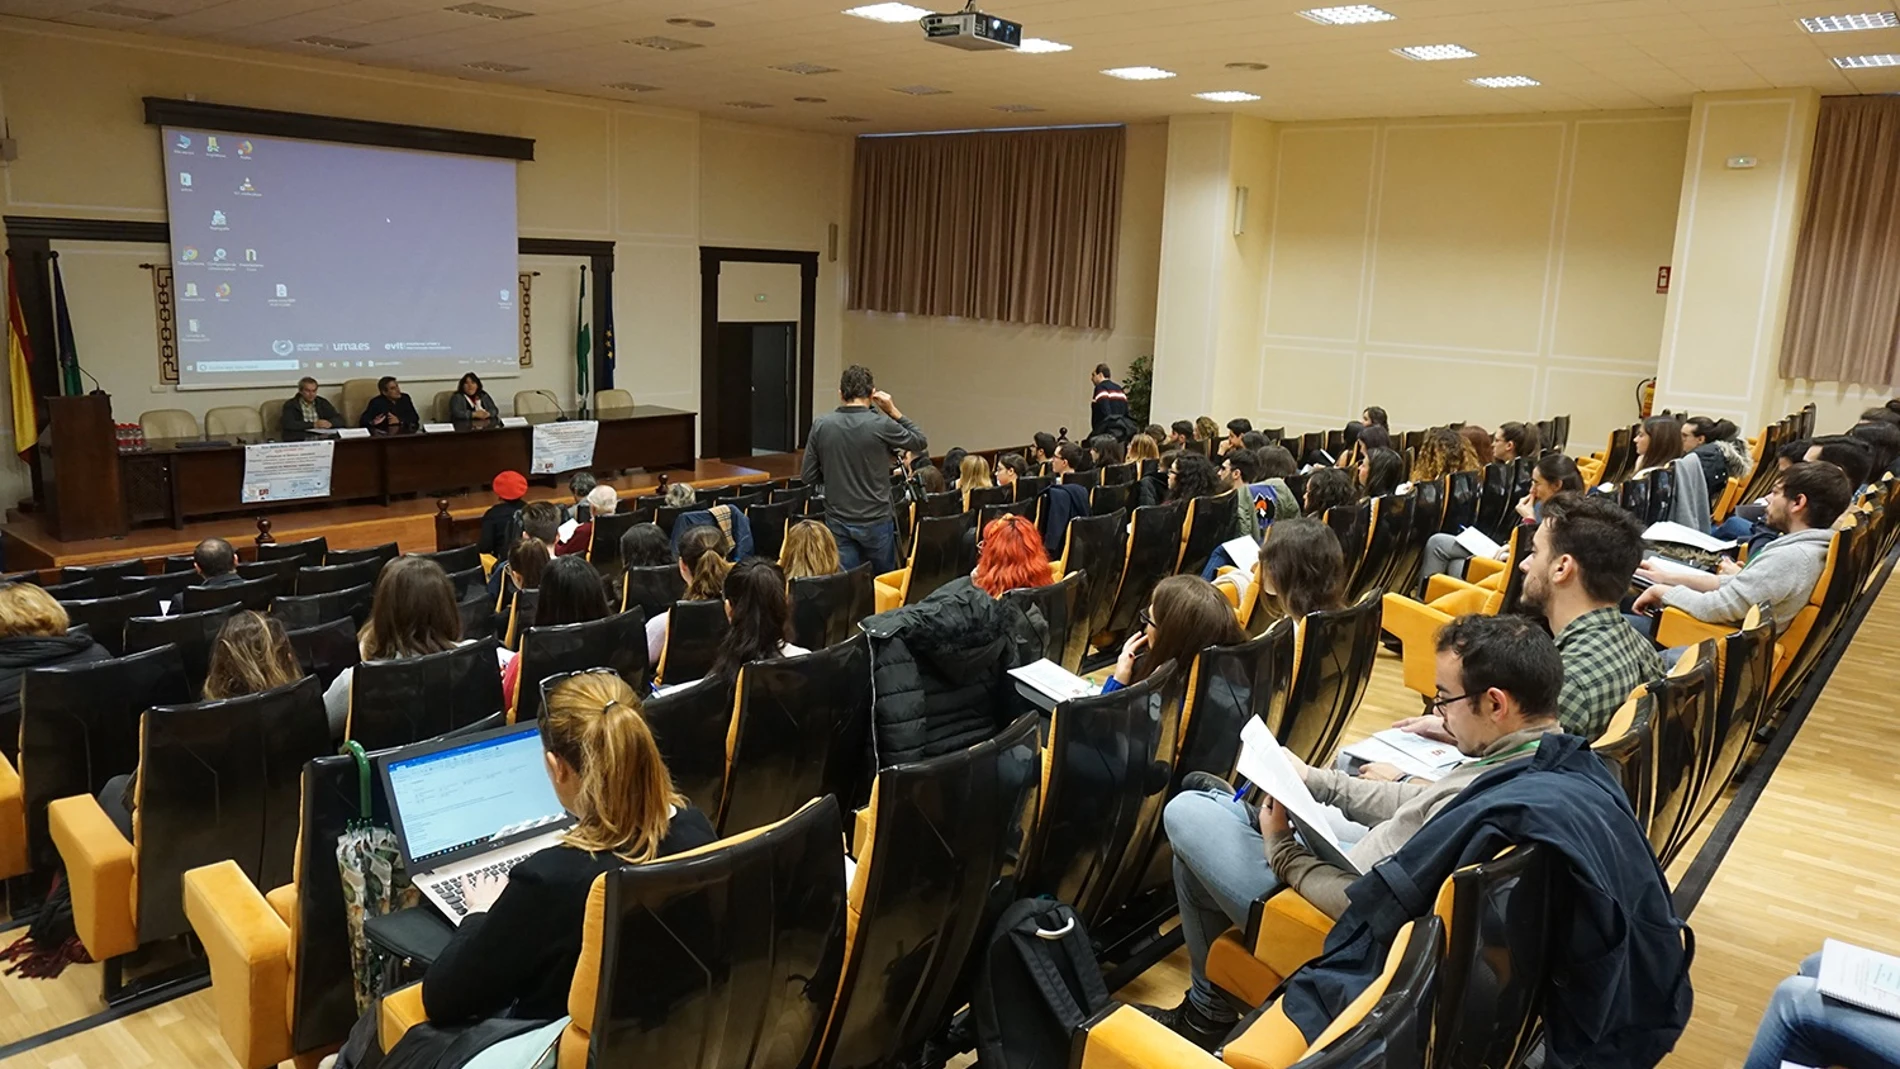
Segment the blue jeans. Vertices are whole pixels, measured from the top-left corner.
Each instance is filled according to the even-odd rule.
[[[1252,901],[1278,887],[1278,880],[1266,858],[1254,809],[1234,799],[1231,789],[1186,790],[1168,802],[1163,815],[1166,832],[1174,853],[1173,875],[1185,944],[1190,956],[1191,985],[1187,999],[1212,1021],[1234,1021],[1237,1014],[1206,979],[1206,964],[1211,942],[1229,928],[1246,924]]]
[[[890,520],[864,525],[847,525],[827,516],[826,524],[837,542],[841,568],[849,570],[866,561],[872,563],[877,574],[883,574],[897,569],[895,522]]]
[[[1798,974],[1782,981],[1775,990],[1766,1009],[1743,1069],[1779,1069],[1784,1060],[1804,1066],[1849,1066],[1855,1069],[1900,1068],[1900,1020],[1828,999],[1819,992],[1816,979],[1821,956],[1817,953],[1802,961]]]
[[[1210,582],[1217,577],[1220,567],[1235,567],[1235,562],[1224,546],[1220,546],[1215,548],[1202,574],[1203,579]]]

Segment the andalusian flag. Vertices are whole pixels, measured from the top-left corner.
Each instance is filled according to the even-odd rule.
[[[61,376],[61,395],[76,396],[83,392],[76,343],[58,258],[55,253],[52,268],[55,308],[55,334],[53,351]]]
[[[31,353],[23,314],[20,303],[16,274],[10,270],[8,277],[7,343],[12,407],[13,436],[17,453],[23,455],[37,443],[38,425],[31,372]]]
[[[581,267],[580,295],[577,302],[576,353],[577,366],[576,397],[582,407],[586,406],[589,392],[588,385],[592,348],[591,333],[585,317],[586,299],[586,266]]]

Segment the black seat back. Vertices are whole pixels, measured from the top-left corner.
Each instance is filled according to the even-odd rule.
[[[1110,613],[1108,630],[1113,638],[1126,634],[1132,627],[1141,611],[1146,608],[1154,588],[1160,579],[1172,574],[1180,555],[1182,522],[1187,510],[1186,501],[1174,502],[1136,508],[1133,512],[1126,546],[1124,566]]]
[[[1037,718],[1027,714],[992,739],[941,757],[885,768],[877,777],[871,798],[872,841],[855,844],[862,872],[849,891],[858,916],[821,1062],[834,1069],[876,1069],[891,1064],[935,1034],[969,998],[962,980],[974,948],[988,939],[1001,908],[1016,898],[1018,866],[1034,816],[1040,769]]]
[[[770,561],[777,562],[787,535],[794,502],[785,502],[754,504],[745,511],[753,538],[755,555]]]
[[[1077,485],[1089,488],[1093,488],[1099,485],[1101,480],[1099,470],[1092,469],[1087,471],[1071,471],[1062,475],[1060,479],[1061,483],[1067,485]]]
[[[621,610],[641,609],[646,619],[652,619],[664,612],[684,596],[686,584],[677,564],[627,567],[622,577]]]
[[[1013,487],[999,486],[973,488],[968,492],[966,511],[979,512],[986,507],[1012,504],[1015,500],[1015,493]]]
[[[1018,477],[1015,483],[1015,499],[1019,502],[1036,500],[1047,489],[1058,482],[1054,475],[1026,475]]]
[[[1354,569],[1347,588],[1347,600],[1355,600],[1373,591],[1386,589],[1400,561],[1401,551],[1413,532],[1412,510],[1413,500],[1410,494],[1386,494],[1373,499],[1369,507],[1368,529],[1364,548]]]
[[[671,1069],[808,1069],[812,1064],[836,994],[846,921],[842,828],[835,801],[824,801],[757,835],[719,844],[690,857],[622,867],[603,877],[604,901],[591,896],[582,941],[600,946],[599,969],[589,1037],[588,1064],[600,1066],[665,1066]]]
[[[1753,626],[1743,626],[1720,642],[1721,680],[1716,707],[1710,760],[1690,823],[1692,829],[1707,817],[1739,769],[1757,726],[1765,720],[1775,653],[1772,617],[1764,610]]]
[[[1512,467],[1506,463],[1494,461],[1485,465],[1482,471],[1476,525],[1496,541],[1502,539],[1514,514],[1511,479]]]
[[[1072,672],[1079,670],[1088,637],[1087,620],[1079,599],[1087,579],[1085,572],[1073,571],[1066,574],[1062,581],[1037,587],[1025,587],[1008,590],[997,599],[999,604],[1012,606],[1027,614],[1032,607],[1036,610],[1047,630],[1041,655]]]
[[[1329,766],[1342,731],[1365,694],[1379,647],[1382,598],[1376,591],[1356,604],[1340,610],[1309,613],[1297,631],[1297,665],[1280,731],[1275,734],[1283,746],[1303,761],[1317,767]]]
[[[521,635],[514,718],[516,722],[539,717],[541,706],[540,681],[559,674],[593,668],[613,668],[637,693],[644,693],[648,672],[644,614],[636,609],[600,619],[564,625],[529,628]]]
[[[730,628],[723,600],[677,601],[669,611],[666,635],[659,664],[655,668],[656,677],[662,683],[677,684],[702,678],[710,669],[720,645]]]
[[[127,621],[136,616],[154,616],[160,613],[160,599],[157,590],[145,589],[111,596],[76,600],[60,600],[71,623],[87,625],[94,640],[115,656],[122,655],[126,650],[125,636]]]
[[[1612,432],[1606,452],[1604,466],[1599,479],[1600,483],[1621,484],[1634,469],[1638,460],[1634,448],[1634,426],[1616,427]]]
[[[366,561],[374,561],[381,565],[385,565],[400,555],[399,544],[393,541],[374,546],[356,549],[329,551],[322,562],[326,566],[335,566],[360,563]]]
[[[104,564],[76,566],[70,565],[60,569],[59,584],[66,584],[90,579],[97,580],[100,596],[109,596],[126,591],[123,580],[147,575],[144,559],[134,559]]]
[[[300,568],[296,575],[294,590],[297,595],[308,595],[346,589],[365,584],[375,584],[384,562],[378,559],[370,559],[347,564]]]
[[[1125,483],[1112,485],[1103,485],[1092,488],[1089,499],[1091,516],[1101,516],[1117,512],[1125,512],[1131,503],[1132,484]]]
[[[288,558],[266,559],[247,562],[241,560],[234,566],[238,575],[247,580],[268,577],[281,577],[286,591],[291,590],[294,586],[296,574],[305,565],[302,557],[286,557]]]
[[[979,532],[996,520],[1006,515],[1018,515],[1035,523],[1038,502],[1031,498],[1002,504],[987,504],[976,510],[978,518],[977,528]]]
[[[1412,489],[1413,530],[1400,549],[1389,576],[1386,589],[1395,592],[1410,592],[1417,588],[1425,544],[1431,535],[1439,532],[1442,527],[1447,482],[1443,479],[1415,482]]]
[[[76,600],[97,598],[106,595],[107,585],[97,578],[88,578],[68,583],[48,584],[42,585],[42,589],[57,600]],[[32,572],[21,578],[27,582],[32,583],[36,581]]]
[[[446,573],[455,589],[455,595],[458,601],[485,596],[485,577],[479,564],[469,568]]]
[[[74,795],[96,795],[110,777],[132,772],[138,760],[140,714],[153,705],[183,704],[191,699],[180,653],[168,645],[111,660],[31,669],[22,675],[19,767],[26,818],[28,856],[34,871],[51,871],[61,863],[49,835],[46,808],[51,801]]]
[[[257,546],[257,560],[269,560],[297,559],[305,566],[316,566],[322,564],[328,552],[327,537],[319,537],[288,543],[269,542]]]
[[[1136,482],[1140,476],[1137,464],[1132,462],[1106,465],[1100,469],[1100,486],[1128,485]]]
[[[867,795],[870,777],[871,676],[868,638],[860,636],[830,648],[794,657],[750,662],[739,675],[726,795],[718,825],[723,837],[777,821],[814,796],[834,795],[842,805],[855,808]]]
[[[161,601],[172,601],[180,597],[184,589],[198,582],[196,571],[170,571],[152,575],[129,576],[120,580],[122,592],[149,590],[155,591]]]
[[[1168,771],[1176,743],[1181,708],[1176,664],[1168,663],[1138,684],[1105,694],[1064,701],[1052,714],[1045,756],[1047,767],[1039,813],[1021,893],[1026,896],[1048,894],[1070,905],[1091,926],[1122,904],[1147,872],[1159,832],[1170,779]]]
[[[1117,587],[1121,582],[1128,542],[1123,535],[1128,513],[1117,511],[1108,514],[1071,519],[1067,529],[1065,545],[1054,551],[1061,553],[1069,572],[1081,571],[1085,573],[1078,607],[1084,617],[1085,636],[1092,636],[1108,627]]]
[[[1651,714],[1654,703],[1644,693],[1627,701],[1591,748],[1605,764],[1613,777],[1623,788],[1639,826],[1647,837],[1651,824],[1654,799]]]
[[[734,713],[734,690],[730,680],[702,679],[682,686],[670,688],[645,700],[642,711],[676,788],[716,824],[725,793],[728,771],[728,745]]]
[[[915,604],[946,583],[970,572],[975,565],[974,524],[974,516],[959,512],[946,516],[928,516],[920,519],[916,527],[905,598],[905,605]]]
[[[304,670],[316,676],[326,689],[344,669],[353,667],[360,662],[360,649],[356,626],[349,620],[337,619],[309,628],[288,630],[287,637]]]
[[[1455,534],[1477,523],[1480,486],[1480,473],[1473,471],[1458,471],[1449,474],[1444,513],[1440,531]]]
[[[1550,899],[1555,890],[1549,855],[1538,845],[1518,847],[1501,858],[1457,870],[1452,874],[1453,893],[1433,1033],[1434,1066],[1519,1066],[1534,1040],[1550,967],[1551,917],[1560,906]]]
[[[200,612],[163,616],[135,617],[127,621],[125,637],[126,652],[138,652],[169,644],[175,645],[178,649],[190,694],[194,699],[201,693],[208,670],[209,661],[220,633],[226,622],[239,610],[234,604]]]
[[[368,582],[353,587],[332,591],[292,596],[280,596],[271,600],[270,613],[281,621],[288,630],[314,627],[332,620],[349,620],[359,628],[368,620],[373,601],[373,586]]]
[[[1224,493],[1195,498],[1190,505],[1179,562],[1173,571],[1177,574],[1201,575],[1215,548],[1236,535],[1236,497],[1239,490],[1229,490]]]
[[[512,590],[507,600],[507,611],[504,616],[505,626],[501,635],[497,636],[503,644],[512,649],[518,649],[520,635],[534,625],[539,593],[538,587]]]
[[[274,888],[291,881],[301,796],[300,777],[305,763],[331,750],[320,685],[308,675],[296,683],[265,692],[218,701],[150,708],[144,718],[138,776],[135,839],[138,932],[141,944],[181,934],[190,929],[183,912],[183,875],[187,870],[229,859],[235,861],[257,887]]]
[[[1282,722],[1294,671],[1295,639],[1293,621],[1283,618],[1260,635],[1237,645],[1203,649],[1192,667],[1182,718],[1181,739],[1174,765],[1172,793],[1178,792],[1180,779],[1190,772],[1203,771],[1231,780],[1239,755],[1240,731],[1250,718],[1256,716],[1272,731]]]
[[[1696,645],[1696,664],[1685,669],[1681,664],[1668,676],[1650,687],[1653,740],[1651,773],[1655,791],[1649,841],[1663,865],[1667,866],[1686,842],[1709,753],[1714,749],[1719,684],[1714,639]]]
[[[853,569],[826,576],[801,577],[790,582],[790,594],[793,636],[792,641],[803,648],[815,650],[838,644],[858,633],[858,622],[875,612],[874,566],[867,562]]]
[[[192,586],[185,589],[180,597],[182,604],[174,607],[185,612],[195,612],[232,604],[256,611],[267,611],[272,598],[288,593],[291,585],[276,575],[214,586]]]
[[[412,554],[433,560],[447,572],[452,574],[474,567],[479,568],[481,564],[479,546],[471,544],[440,550]]]
[[[1356,1023],[1316,1053],[1300,1059],[1300,1069],[1428,1069],[1431,1065],[1432,1022],[1437,1010],[1439,975],[1445,940],[1443,920],[1431,914],[1409,923],[1409,934],[1396,962],[1387,961],[1394,968],[1384,993]]]
[[[358,663],[352,676],[347,736],[369,749],[382,749],[421,741],[460,728],[503,710],[495,640],[487,639],[426,656]]]
[[[961,493],[953,489],[939,492],[925,494],[916,505],[916,514],[918,519],[956,516],[964,511]]]

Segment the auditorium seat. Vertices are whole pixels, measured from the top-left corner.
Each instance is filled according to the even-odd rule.
[[[1758,725],[1765,720],[1776,651],[1772,622],[1760,605],[1752,607],[1740,628],[1718,641],[1720,683],[1715,706],[1715,721],[1710,735],[1712,747],[1702,785],[1697,795],[1689,821],[1691,832],[1706,819],[1742,765],[1749,744]]]
[[[979,511],[986,506],[995,505],[1006,505],[1014,502],[1014,491],[1012,487],[998,486],[972,488],[966,495],[965,511]]]
[[[1503,577],[1502,589],[1493,589],[1448,575],[1434,575],[1427,584],[1427,601],[1421,602],[1398,592],[1384,593],[1382,627],[1400,642],[1403,670],[1404,686],[1425,697],[1436,694],[1435,662],[1437,633],[1455,617],[1472,613],[1493,615],[1514,610],[1522,593],[1523,574],[1519,564],[1529,554],[1536,527],[1524,523],[1513,529],[1507,560],[1498,575]]]
[[[258,403],[257,414],[265,436],[282,436],[283,406],[283,400],[269,400]]]
[[[1096,636],[1098,649],[1119,642],[1132,628],[1141,611],[1147,608],[1155,585],[1173,572],[1181,556],[1181,540],[1188,503],[1176,501],[1159,505],[1139,507],[1133,511],[1125,543],[1124,563],[1106,628]]]
[[[859,622],[875,611],[873,564],[866,562],[856,568],[826,576],[801,577],[790,582],[790,596],[793,643],[809,650],[823,649],[844,641],[859,632]]]
[[[1194,498],[1190,504],[1183,522],[1179,557],[1173,569],[1174,574],[1200,575],[1215,549],[1222,543],[1235,536],[1237,490],[1230,490],[1223,493]]]
[[[596,391],[594,408],[597,413],[615,412],[635,407],[635,402],[631,392],[623,389],[611,388]]]
[[[503,645],[512,650],[518,648],[519,637],[524,630],[533,626],[539,591],[535,588],[514,589],[510,588],[504,591],[505,609],[499,616],[500,639]]]
[[[642,712],[676,789],[715,823],[725,792],[728,770],[728,742],[734,714],[735,691],[728,681],[703,679],[655,695],[643,701]]]
[[[1668,866],[1690,836],[1695,802],[1708,761],[1714,750],[1715,708],[1718,691],[1714,641],[1707,640],[1687,649],[1665,678],[1650,685],[1654,801],[1649,828],[1649,840],[1662,866]]]
[[[357,629],[352,620],[338,619],[314,627],[288,630],[287,638],[303,670],[317,677],[325,689],[345,670],[360,663],[360,648],[357,637]]]
[[[812,1065],[836,996],[833,984],[812,981],[839,975],[847,922],[843,836],[834,799],[817,799],[777,823],[670,857],[622,867],[596,879],[587,900],[580,956],[568,1000],[570,1019],[559,1043],[558,1069],[627,1065],[667,1066],[671,1069],[790,1069]],[[379,1038],[384,1049],[392,1048],[408,1028],[426,1020],[419,984],[395,990],[380,1003]]]
[[[1297,628],[1294,675],[1281,723],[1266,725],[1289,752],[1311,766],[1322,767],[1331,764],[1341,733],[1363,700],[1378,654],[1382,603],[1376,591],[1347,608],[1309,613]]]
[[[453,731],[504,711],[495,641],[491,638],[425,656],[363,662],[355,666],[351,679],[345,736],[367,749],[382,749],[414,743]]]
[[[278,576],[266,576],[218,586],[190,586],[185,589],[173,607],[175,611],[194,612],[234,603],[255,611],[266,611],[272,599],[289,591],[289,584]]]
[[[541,416],[558,416],[561,410],[552,400],[538,391],[518,391],[513,397],[513,415],[527,417]]]
[[[152,707],[144,714],[140,737],[133,836],[128,842],[90,793],[59,799],[48,808],[50,829],[70,881],[74,928],[93,958],[105,962],[105,996],[109,1004],[121,994],[121,957],[151,942],[185,933],[189,928],[184,912],[183,875],[187,870],[233,859],[255,885],[275,887],[291,879],[298,821],[300,772],[306,762],[331,751],[319,687],[309,676],[296,683],[265,692],[220,701]]]
[[[272,599],[269,608],[270,615],[278,619],[286,629],[302,629],[315,627],[333,620],[350,620],[358,629],[367,622],[373,603],[373,586],[367,582],[347,588],[293,596],[279,596]]]
[[[148,590],[156,591],[161,602],[173,601],[181,597],[184,589],[199,582],[199,577],[194,570],[178,572],[164,572],[154,575],[129,576],[120,580],[123,591]]]
[[[1012,606],[1027,615],[1033,607],[1047,630],[1041,655],[1071,672],[1079,672],[1089,638],[1087,608],[1080,600],[1088,575],[1081,569],[1067,573],[1061,580],[1038,587],[1021,587],[1006,591],[996,599],[998,604]]]
[[[338,410],[344,425],[350,427],[358,426],[365,411],[371,400],[378,396],[377,380],[373,378],[355,378],[344,381]]]
[[[1107,514],[1071,519],[1059,550],[1060,556],[1052,565],[1052,575],[1059,579],[1071,571],[1084,571],[1083,590],[1079,597],[1079,608],[1085,615],[1085,634],[1091,638],[1107,627],[1117,587],[1121,582],[1127,545],[1123,535],[1128,513],[1118,510]]]
[[[1413,536],[1413,497],[1409,494],[1383,494],[1370,501],[1364,545],[1346,586],[1346,599],[1355,600],[1375,591],[1384,593],[1401,563],[1402,551]]]
[[[1283,617],[1260,635],[1233,646],[1211,647],[1200,652],[1191,665],[1181,720],[1180,741],[1173,764],[1174,793],[1178,792],[1180,781],[1188,772],[1203,771],[1232,781],[1239,754],[1241,728],[1254,716],[1271,730],[1281,727],[1295,672],[1297,649],[1294,621]]]
[[[896,1064],[936,1033],[969,998],[963,981],[972,953],[986,949],[998,912],[1015,897],[1017,862],[1033,821],[1040,768],[1037,717],[1029,713],[988,741],[936,758],[886,768],[877,775],[855,844],[857,863],[848,892],[844,959],[836,1002],[818,1063],[833,1069],[877,1069]]]
[[[678,601],[668,609],[668,622],[659,660],[655,666],[655,684],[680,683],[699,679],[709,671],[718,649],[730,627],[724,600]]]
[[[298,595],[309,595],[347,589],[361,585],[374,585],[385,562],[377,559],[368,559],[346,564],[330,564],[300,567],[296,573],[293,592]]]
[[[124,581],[129,578],[146,576],[147,572],[145,560],[138,558],[103,564],[77,566],[67,566],[60,569],[59,583],[64,584],[93,579],[98,581],[101,596],[109,596],[126,592]]]
[[[385,565],[401,555],[398,543],[392,541],[373,546],[355,549],[327,551],[322,563],[325,567],[355,564],[373,560]]]
[[[625,532],[645,519],[641,512],[630,508],[607,515],[594,517],[588,560],[598,569],[614,569],[621,563],[620,542]]]
[[[1647,839],[1654,802],[1651,708],[1653,704],[1649,699],[1649,685],[1638,686],[1613,715],[1598,739],[1593,742],[1592,749],[1622,787],[1639,827]]]
[[[777,564],[791,521],[791,514],[795,503],[790,501],[775,502],[760,502],[749,505],[745,510],[754,540],[754,555]]]
[[[132,654],[171,643],[178,649],[189,689],[194,699],[200,695],[205,681],[211,656],[224,625],[239,609],[235,604],[198,612],[134,617],[127,621],[125,629],[125,650]]]
[[[257,547],[257,560],[266,560],[299,559],[305,566],[321,566],[328,551],[327,536],[316,537],[288,543],[278,542],[268,542]]]
[[[730,835],[774,822],[795,811],[803,799],[831,794],[847,812],[862,802],[870,784],[871,666],[868,638],[861,636],[829,648],[797,656],[749,662],[741,668],[727,748],[729,756],[725,796],[716,824],[721,835]]]
[[[446,571],[452,574],[481,564],[479,548],[472,544],[448,549],[414,554],[434,561]]]
[[[1029,520],[1033,524],[1037,524],[1039,519],[1038,510],[1040,502],[1033,499],[996,504],[982,505],[977,511],[976,529],[980,531],[987,528],[990,523],[1007,515],[1017,515]]]
[[[1096,516],[1125,511],[1130,506],[1132,485],[1127,483],[1107,485],[1099,485],[1091,489],[1089,498],[1090,514]]]
[[[635,609],[599,619],[556,626],[531,627],[522,633],[519,645],[516,694],[508,717],[510,723],[539,717],[541,710],[541,681],[557,675],[594,668],[612,668],[637,693],[645,693],[648,671],[644,614]]]
[[[284,591],[289,591],[294,587],[296,572],[306,564],[302,557],[293,556],[284,558],[237,562],[235,568],[238,575],[247,580],[268,577],[280,578]],[[195,571],[192,575],[196,586],[197,579]]]
[[[918,521],[912,543],[908,566],[877,577],[877,611],[882,612],[917,603],[948,582],[971,572],[975,565],[974,516],[959,511],[946,516],[922,516]]]
[[[142,412],[139,418],[140,428],[147,442],[180,439],[196,440],[202,437],[197,419],[191,412],[181,409],[160,409]]]
[[[207,437],[214,438],[257,440],[263,436],[266,424],[261,420],[259,411],[248,406],[219,406],[207,410],[205,414],[205,428]],[[280,419],[276,422],[281,423],[281,408],[280,404]]]
[[[127,621],[136,616],[156,616],[160,613],[159,596],[157,590],[135,590],[130,593],[113,596],[73,600],[61,599],[60,603],[72,624],[82,624],[88,627],[94,640],[116,657],[126,652],[125,635]]]
[[[649,620],[664,612],[684,596],[686,584],[677,564],[628,567],[622,576],[621,611],[639,607]]]

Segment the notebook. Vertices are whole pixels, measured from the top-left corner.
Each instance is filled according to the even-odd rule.
[[[1823,995],[1854,1006],[1895,1018],[1900,1018],[1900,958],[1829,938],[1824,944],[1817,985]]]

